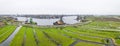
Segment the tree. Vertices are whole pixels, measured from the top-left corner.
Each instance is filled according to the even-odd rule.
[[[30,20],[31,25],[33,22],[31,17]]]

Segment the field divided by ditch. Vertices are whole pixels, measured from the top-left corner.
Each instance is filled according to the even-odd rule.
[[[85,25],[79,26],[81,25],[73,26],[57,27],[33,27],[23,26],[15,36],[10,43],[9,46],[104,46],[115,45],[119,46],[120,44],[120,39],[119,37],[120,33],[119,29],[120,30],[118,27],[120,27],[119,22],[112,22],[108,21],[110,22],[98,21],[94,21],[90,23]],[[0,43],[1,43],[9,37],[16,28],[16,26],[11,25],[7,25],[5,26],[0,28]],[[114,31],[115,30],[119,30],[118,31]],[[112,31],[110,30],[114,30]],[[102,29],[104,30],[101,30]]]

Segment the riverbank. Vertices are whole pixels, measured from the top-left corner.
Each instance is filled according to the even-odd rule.
[[[37,25],[25,24],[22,26],[28,26],[33,27],[31,26],[38,27],[61,27],[74,26],[79,26],[91,23],[93,21],[89,21],[85,22],[81,22],[73,24],[61,25]]]

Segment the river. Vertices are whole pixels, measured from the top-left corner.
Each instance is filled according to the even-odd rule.
[[[33,22],[36,22],[38,26],[39,25],[53,25],[53,23],[61,19],[57,18],[59,19],[44,19],[32,18]],[[66,16],[62,18],[64,22],[64,23],[69,24],[73,24],[81,22],[76,20],[77,16]],[[17,17],[18,21],[27,21],[25,20],[30,19],[30,17]]]

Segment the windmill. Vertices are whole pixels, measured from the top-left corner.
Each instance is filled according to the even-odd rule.
[[[63,20],[63,16],[61,16],[60,19],[61,20],[59,20],[52,24],[57,25],[64,25],[65,24]]]

